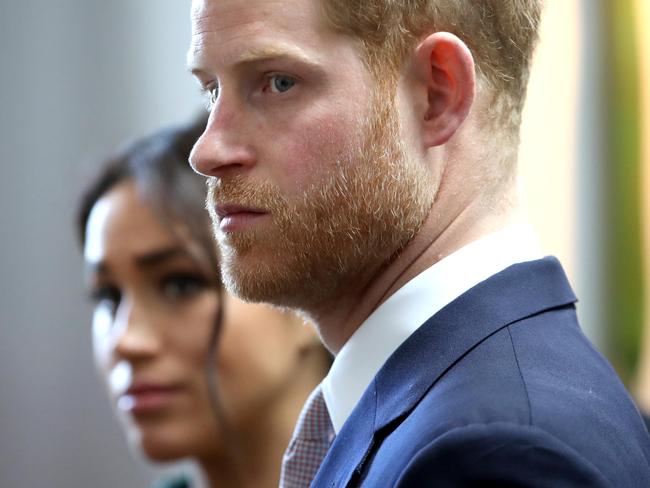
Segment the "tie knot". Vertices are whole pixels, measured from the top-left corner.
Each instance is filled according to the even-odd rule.
[[[304,405],[294,431],[293,435],[283,459],[280,484],[280,488],[304,488],[309,486],[327,452],[334,437],[334,431],[324,399],[320,384],[312,393]]]
[[[329,444],[333,439],[333,427],[331,421],[320,385],[311,393],[302,410],[295,429],[294,437],[304,441],[321,441],[326,440]]]

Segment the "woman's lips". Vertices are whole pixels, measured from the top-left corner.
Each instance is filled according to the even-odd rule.
[[[164,409],[181,393],[182,389],[177,386],[170,386],[143,384],[130,387],[127,391],[118,398],[117,406],[119,410],[125,411],[137,415],[137,414],[152,413]]]
[[[232,205],[218,205],[216,208],[216,212],[219,218],[219,227],[222,232],[233,232],[243,230],[253,225],[262,218],[268,215],[268,213],[262,210],[236,205]]]

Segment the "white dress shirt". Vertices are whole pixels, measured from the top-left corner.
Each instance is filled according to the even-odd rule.
[[[374,377],[392,353],[414,332],[433,315],[466,291],[495,274],[514,264],[538,259],[543,256],[533,229],[527,225],[515,225],[481,238],[461,248],[433,265],[408,282],[373,312],[362,324],[344,345],[336,357],[329,373],[322,383],[324,398],[336,433],[338,433]]]

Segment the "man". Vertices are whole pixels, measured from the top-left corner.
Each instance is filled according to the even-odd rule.
[[[542,258],[520,214],[515,188],[519,123],[541,9],[539,0],[423,0],[419,1],[341,0],[194,0],[192,4],[192,42],[188,57],[190,69],[210,97],[210,120],[190,159],[195,170],[209,177],[208,205],[214,224],[227,288],[245,299],[298,309],[317,325],[321,338],[336,357],[331,372],[309,402],[284,460],[283,486],[306,486],[318,467],[312,486],[650,486],[649,439],[637,412],[615,374],[579,331],[575,317],[574,296],[556,259]]]

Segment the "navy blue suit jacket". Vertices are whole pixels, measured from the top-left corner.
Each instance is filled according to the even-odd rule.
[[[312,487],[462,487],[485,486],[512,487],[650,487],[650,439],[636,408],[613,370],[580,331],[575,314],[575,297],[556,258],[547,259],[514,265],[472,288],[432,317],[399,347],[380,370],[335,439],[313,483]]]

